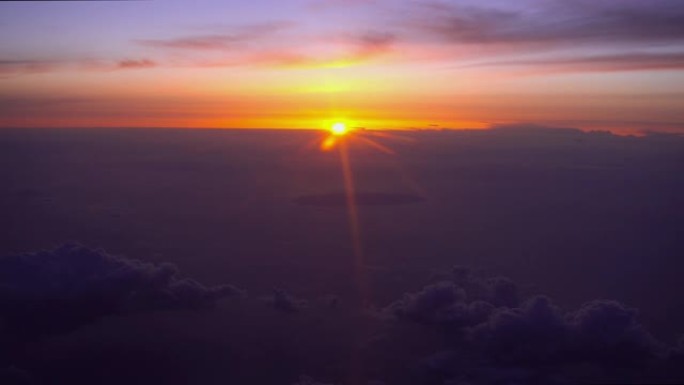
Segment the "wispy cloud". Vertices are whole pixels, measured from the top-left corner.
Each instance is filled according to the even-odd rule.
[[[294,26],[292,22],[271,22],[257,24],[236,28],[232,31],[225,33],[202,34],[170,38],[152,39],[139,39],[135,41],[142,45],[155,48],[185,50],[223,50],[232,48],[239,44],[253,41],[277,34]]]
[[[375,57],[388,52],[398,40],[396,35],[389,32],[371,31],[356,37],[352,40],[352,43],[355,47],[355,51],[352,56],[356,57],[358,59]]]
[[[131,60],[133,59],[125,59],[127,60],[122,60],[117,63],[117,68],[122,69],[132,69],[149,68],[157,66],[157,63],[151,60],[147,59]]]
[[[545,59],[530,59],[495,61],[476,64],[478,66],[501,66],[517,68],[533,68],[537,70],[541,67],[547,72],[609,72],[655,70],[679,70],[684,69],[684,51],[675,53],[631,53],[607,55],[596,55],[573,57],[560,57]]]
[[[568,1],[552,0],[510,8],[496,8],[479,5],[469,5],[440,2],[422,3],[404,18],[403,24],[415,31],[426,33],[436,39],[447,42],[465,44],[567,44],[607,42],[632,44],[636,42],[684,42],[684,3],[677,0],[656,0],[647,2],[598,0],[590,2],[583,0]]]
[[[63,60],[25,60],[17,59],[15,60],[0,60],[0,75],[19,75],[45,73],[69,70],[84,71],[110,71],[140,69],[157,67],[158,63],[149,59],[140,59],[104,60],[83,59]]]
[[[190,64],[206,67],[218,67],[249,66],[288,69],[297,69],[331,67],[345,67],[367,63],[377,59],[391,52],[398,38],[392,33],[380,31],[368,31],[363,33],[343,36],[330,36],[309,40],[310,45],[292,43],[281,47],[270,47],[265,49],[255,50],[246,49],[238,52],[231,52],[228,56],[207,60],[200,60]],[[328,50],[318,51],[322,46]]]
[[[39,73],[48,72],[59,68],[60,63],[55,61],[41,60],[0,60],[0,74],[16,74]]]
[[[580,72],[594,71],[598,72],[681,69],[684,52],[684,2],[676,0],[656,0],[649,2],[630,0],[619,1],[601,0],[542,0],[511,3],[478,3],[465,0],[460,2],[432,1],[415,2],[406,7],[396,7],[394,15],[394,26],[402,37],[425,50],[439,52],[439,60],[469,62],[468,66],[499,67],[511,66],[516,71],[527,66],[536,70],[547,67],[549,71]],[[538,58],[530,58],[531,53]]]

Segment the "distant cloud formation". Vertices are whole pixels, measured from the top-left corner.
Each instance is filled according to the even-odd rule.
[[[362,34],[355,39],[353,43],[356,47],[356,51],[351,55],[357,59],[365,59],[374,57],[389,51],[396,42],[398,38],[395,34],[389,32],[375,31],[371,31]]]
[[[231,31],[226,33],[221,32],[205,34],[200,34],[170,38],[148,39],[140,39],[135,41],[141,45],[156,48],[183,50],[225,50],[233,48],[238,44],[243,43],[247,43],[274,35],[279,33],[294,26],[292,22],[277,21],[267,23],[259,23],[235,28]]]
[[[225,67],[246,66],[283,69],[299,69],[329,67],[344,67],[369,62],[391,52],[397,41],[397,36],[391,32],[373,31],[368,31],[349,35],[320,37],[310,39],[314,47],[303,45],[299,40],[304,37],[283,37],[283,42],[290,41],[282,46],[253,47],[249,45],[247,40],[230,36],[218,35],[199,37],[189,37],[161,43],[168,48],[180,48],[188,50],[202,50],[223,52],[223,55],[208,59],[196,60],[190,59],[187,65],[205,67]],[[231,45],[244,43],[239,50],[232,50]],[[317,46],[324,47],[326,52],[317,52]]]
[[[9,74],[27,74],[49,72],[58,68],[59,64],[58,62],[46,60],[0,60],[0,75]]]
[[[203,50],[222,50],[231,48],[234,44],[248,40],[250,36],[240,35],[227,35],[201,35],[168,39],[146,39],[137,41],[141,44],[150,47],[161,48],[180,49]]]
[[[117,67],[121,69],[131,69],[148,68],[152,68],[158,65],[153,61],[148,59],[144,59],[136,60],[126,59],[128,60],[123,60],[118,62]]]
[[[137,42],[151,47],[176,49],[229,51],[236,45],[263,38],[265,42],[277,37],[281,46],[241,53],[236,57],[213,61],[214,66],[248,65],[293,68],[362,64],[395,50],[403,52],[399,60],[420,60],[421,55],[431,56],[428,51],[453,47],[453,52],[443,55],[440,60],[466,61],[468,66],[489,67],[534,68],[541,75],[540,67],[559,72],[602,72],[682,69],[680,44],[684,39],[684,6],[678,0],[658,0],[649,3],[634,1],[567,1],[553,0],[494,5],[471,1],[421,1],[398,5],[390,2],[333,0],[313,2],[314,9],[369,7],[376,11],[376,24],[365,23],[366,32],[345,34],[350,38],[325,42],[325,38],[310,36],[298,28],[291,28],[295,33],[287,38],[277,34],[285,29],[278,23],[247,27],[235,33],[190,36],[171,39],[146,39]],[[319,54],[302,48],[316,46],[318,40],[330,46],[340,45],[344,48],[337,54]],[[542,53],[542,56],[520,57],[531,53]],[[469,46],[482,47],[473,51]]]
[[[547,68],[545,73],[554,72],[607,72],[630,71],[671,70],[677,70],[684,69],[684,52],[670,53],[631,53],[611,55],[598,55],[552,58],[485,62],[477,64],[477,66],[504,66],[512,68],[532,68],[539,72],[540,68]]]
[[[65,70],[84,71],[105,71],[152,68],[158,66],[158,63],[149,59],[125,59],[117,61],[93,60],[88,59],[85,60],[0,60],[0,75],[11,75],[30,74],[47,73]]]
[[[644,366],[669,357],[666,345],[658,341],[638,322],[637,311],[614,301],[602,300],[589,301],[574,311],[564,312],[545,296],[534,296],[523,301],[518,300],[518,287],[508,278],[480,276],[467,269],[459,267],[454,269],[449,280],[429,285],[415,293],[408,293],[401,299],[389,305],[384,311],[398,320],[417,323],[444,333],[444,337],[451,348],[426,359],[422,364],[425,376],[437,376],[445,380],[453,379],[483,383],[482,373],[467,362],[478,362],[477,366],[487,367],[487,375],[502,376],[501,368],[517,368],[525,370],[523,377],[553,368],[561,368],[568,365],[589,364],[607,368]],[[510,374],[510,380],[521,373]]]
[[[0,319],[3,331],[11,337],[30,340],[45,335],[71,331],[105,316],[152,310],[177,309],[200,309],[213,307],[219,299],[240,294],[240,290],[230,285],[205,286],[192,279],[179,277],[179,270],[172,264],[154,264],[109,254],[101,250],[94,250],[78,245],[66,245],[53,250],[8,256],[0,258]]]
[[[681,42],[684,38],[684,4],[677,0],[659,0],[646,2],[630,0],[617,2],[610,0],[589,1],[583,0],[568,1],[557,0],[526,2],[509,7],[496,7],[470,2],[421,2],[421,11],[406,17],[407,25],[454,43],[481,44],[568,44],[609,42],[613,44],[617,42]]]
[[[484,63],[473,63],[474,67],[496,65],[504,67],[532,67],[538,76],[540,67],[562,72],[606,72],[644,70],[670,70],[683,68],[681,44],[684,40],[684,4],[676,0],[657,0],[652,2],[599,0],[595,1],[577,0],[573,1],[545,0],[545,1],[493,4],[467,1],[449,2],[444,1],[418,2],[398,13],[396,25],[415,40],[455,46],[456,52],[452,58],[481,59]],[[516,55],[537,54],[516,59]],[[480,47],[472,51],[473,46]]]

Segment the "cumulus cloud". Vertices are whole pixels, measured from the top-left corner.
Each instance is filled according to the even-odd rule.
[[[503,277],[482,277],[462,267],[455,267],[452,272],[451,280],[441,282],[427,286],[417,293],[408,293],[400,300],[389,305],[386,310],[400,318],[406,318],[420,323],[450,326],[455,324],[464,326],[476,324],[488,317],[496,307],[514,307],[519,303],[517,286],[510,279]]]
[[[282,312],[287,313],[295,313],[299,312],[304,309],[307,305],[307,301],[300,299],[294,297],[285,291],[281,289],[274,289],[272,296],[266,299],[274,308]]]
[[[537,368],[560,367],[582,363],[596,365],[603,368],[630,367],[645,365],[665,357],[667,349],[659,342],[638,322],[637,311],[614,301],[600,300],[589,301],[574,311],[563,311],[546,296],[535,296],[520,302],[516,284],[504,277],[490,278],[459,267],[453,270],[449,280],[429,285],[415,293],[408,293],[401,299],[387,306],[384,311],[396,319],[420,324],[444,332],[446,340],[453,350],[427,358],[421,365],[424,371],[440,378],[449,378],[465,362],[478,362],[477,369],[471,365],[466,367],[473,377],[482,380],[482,365],[488,368],[485,374],[499,373],[499,368],[522,368],[526,373],[516,373],[524,376]]]
[[[70,331],[105,316],[135,312],[168,309],[201,309],[213,307],[219,299],[241,293],[232,285],[206,286],[188,278],[181,278],[176,267],[168,263],[154,264],[109,254],[101,250],[94,250],[78,245],[66,245],[53,250],[0,257],[0,323],[10,336],[32,339],[43,335]]]

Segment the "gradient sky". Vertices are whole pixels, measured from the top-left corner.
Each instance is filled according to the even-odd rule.
[[[653,131],[684,132],[684,0],[485,0],[423,1],[370,0],[292,0],[224,1],[153,0],[149,1],[0,2],[0,127],[169,127],[320,128],[338,120],[370,128],[480,128],[499,124],[519,122],[627,132]]]

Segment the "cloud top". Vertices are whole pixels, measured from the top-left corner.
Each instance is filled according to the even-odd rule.
[[[109,254],[101,250],[95,250],[79,245],[66,245],[52,250],[8,256],[0,259],[0,319],[5,330],[11,333],[32,338],[47,334],[69,331],[108,315],[123,314],[133,312],[169,309],[200,309],[213,307],[219,299],[241,293],[232,285],[206,286],[190,278],[182,278],[175,266],[167,263],[155,264]]]

